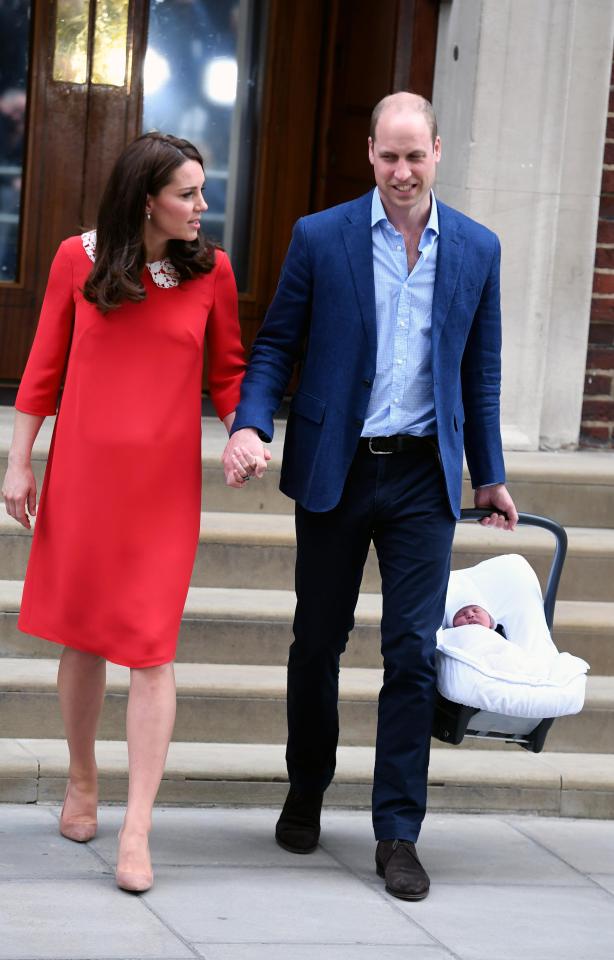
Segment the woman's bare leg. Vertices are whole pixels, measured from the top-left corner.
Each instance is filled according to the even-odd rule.
[[[151,828],[153,806],[163,773],[176,715],[176,692],[173,663],[168,663],[156,667],[132,669],[127,714],[127,733],[129,760],[129,788],[127,809],[120,837],[117,870],[119,883],[122,878],[128,887],[132,877],[138,889],[140,877],[143,889],[147,886],[146,879],[152,875],[148,844],[148,835]]]
[[[106,679],[106,661],[102,657],[65,647],[61,657],[58,672],[58,692],[69,752],[69,786],[63,811],[63,821],[67,824],[78,825],[75,839],[79,839],[78,824],[95,824],[97,803],[97,770],[95,756],[95,737],[104,698]]]

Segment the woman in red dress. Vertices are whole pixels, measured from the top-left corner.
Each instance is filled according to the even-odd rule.
[[[58,672],[58,690],[70,754],[69,779],[59,827],[64,837],[83,842],[95,836],[97,801],[95,735],[104,696],[106,659],[132,668],[127,713],[129,768],[128,804],[119,840],[117,882],[124,890],[145,891],[153,882],[148,843],[153,803],[160,784],[175,717],[174,659],[177,637],[199,537],[201,490],[201,382],[205,341],[208,353],[210,393],[218,415],[230,429],[244,368],[234,278],[227,256],[200,237],[200,216],[207,208],[202,193],[205,178],[202,157],[189,142],[153,132],[133,141],[118,159],[102,199],[96,230],[63,241],[52,265],[36,336],[16,400],[15,430],[3,492],[9,514],[28,528],[36,509],[36,487],[30,464],[31,447],[45,417],[56,413],[60,382],[65,371],[65,384],[48,459],[23,594],[19,628],[64,646]],[[265,466],[239,453],[230,482],[234,487]]]

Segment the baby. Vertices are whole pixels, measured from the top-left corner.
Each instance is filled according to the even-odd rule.
[[[488,628],[495,629],[495,620],[487,610],[476,604],[470,604],[462,607],[455,613],[452,623],[453,627],[457,627],[465,625],[481,625]]]

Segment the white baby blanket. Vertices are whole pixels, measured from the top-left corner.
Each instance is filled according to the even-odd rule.
[[[504,555],[484,561],[471,568],[451,572],[443,626],[438,635],[437,659],[438,689],[447,699],[480,709],[509,716],[536,718],[555,717],[579,712],[584,704],[587,665],[584,660],[566,653],[559,653],[551,638],[544,615],[542,594],[537,576],[528,562],[520,555]],[[452,619],[459,608],[472,603],[484,607],[505,630],[507,639],[494,631],[479,625],[452,627]]]

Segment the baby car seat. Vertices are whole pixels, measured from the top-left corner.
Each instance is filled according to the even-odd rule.
[[[547,734],[554,721],[554,717],[516,716],[468,705],[449,699],[437,690],[433,731],[433,736],[447,744],[459,745],[465,736],[514,743],[532,752],[540,752],[543,748]],[[551,519],[529,514],[519,514],[519,524],[544,528],[555,537],[555,548],[543,600],[543,611],[548,630],[544,627],[539,601],[539,594],[535,600],[544,633],[552,632],[556,597],[567,549],[567,536],[563,527]],[[589,666],[582,661],[563,653],[560,658],[566,657],[574,661],[578,678],[576,689],[580,691],[580,706],[583,699],[584,679],[579,677]],[[461,522],[479,520],[488,515],[489,511],[473,509],[466,509],[461,512]],[[466,631],[488,631],[482,627],[463,627],[458,629]],[[493,677],[484,676],[485,681],[493,685]],[[530,698],[532,692],[529,687],[527,694]],[[577,712],[577,707],[566,712]],[[522,558],[516,557],[519,562],[523,563]],[[459,668],[464,669],[465,665],[461,663]]]

